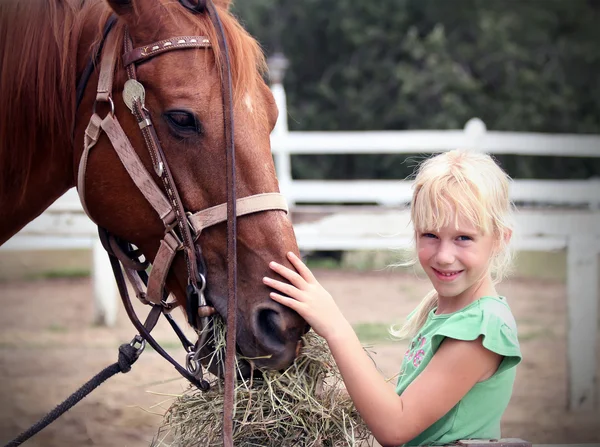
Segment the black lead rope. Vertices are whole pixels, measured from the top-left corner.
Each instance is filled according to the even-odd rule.
[[[124,344],[119,347],[119,353],[117,362],[107,367],[86,383],[64,401],[36,423],[17,437],[8,443],[5,447],[15,447],[20,445],[49,425],[74,406],[105,381],[120,372],[125,373],[129,372],[133,364],[138,359],[142,349],[135,346],[135,343],[141,343],[142,339],[137,336],[128,344]]]

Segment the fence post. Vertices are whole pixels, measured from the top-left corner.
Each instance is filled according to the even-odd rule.
[[[591,200],[589,204],[589,207],[591,211],[595,212],[599,212],[600,210],[600,197],[596,196],[596,198]],[[588,180],[592,186],[593,187],[589,188],[595,191],[600,191],[600,177],[596,176],[594,176]]]
[[[568,236],[567,257],[567,287],[568,317],[567,350],[569,394],[568,399],[568,409],[572,411],[592,411],[597,404],[596,399],[596,336],[598,328],[598,271],[597,234],[581,234],[577,233]]]
[[[466,135],[466,149],[477,151],[481,151],[483,147],[483,140],[487,131],[486,124],[480,119],[475,117],[468,120],[464,127],[464,131]]]
[[[279,111],[277,123],[272,133],[272,142],[275,146],[275,164],[281,193],[285,196],[288,202],[288,206],[293,207],[294,203],[294,199],[291,188],[292,184],[292,179],[291,158],[287,148],[288,127],[286,94],[283,85],[283,79],[288,63],[285,57],[280,53],[276,53],[268,58],[269,74],[271,82],[271,90]]]
[[[94,241],[92,251],[92,282],[94,294],[94,320],[95,324],[112,327],[115,326],[118,308],[117,291],[116,285],[111,265],[108,256],[99,239],[98,237]]]

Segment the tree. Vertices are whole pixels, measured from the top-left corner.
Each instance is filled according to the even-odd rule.
[[[461,128],[473,115],[482,118],[489,129],[545,132],[600,133],[600,54],[595,47],[600,38],[600,0],[445,0],[381,0],[377,2],[362,2],[354,0],[245,0],[236,10],[252,34],[258,37],[267,52],[282,49],[291,62],[285,81],[288,103],[290,128],[300,130],[368,130]],[[403,178],[411,172],[403,156],[346,156],[330,157],[304,156],[294,165],[298,176],[312,175],[331,178]],[[514,177],[558,178],[565,177],[585,178],[600,174],[600,161],[549,157],[498,157]]]

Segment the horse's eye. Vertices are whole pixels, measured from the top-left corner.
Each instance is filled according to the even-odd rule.
[[[180,110],[171,111],[165,112],[164,117],[171,128],[177,133],[192,134],[202,134],[202,126],[198,118],[193,113]]]

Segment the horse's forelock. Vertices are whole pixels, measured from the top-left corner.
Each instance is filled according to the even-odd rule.
[[[266,70],[266,64],[263,52],[257,41],[251,36],[247,32],[227,9],[221,7],[217,4],[216,8],[218,12],[227,40],[234,93],[234,100],[237,105],[248,92],[254,92],[261,80],[261,76]],[[217,65],[221,66],[226,62],[221,60],[221,55],[217,33],[207,13],[198,14],[187,10],[175,2],[167,2],[165,5],[169,15],[173,18],[174,23],[181,23],[181,21],[192,22],[197,31],[197,35],[206,35],[211,41]]]

